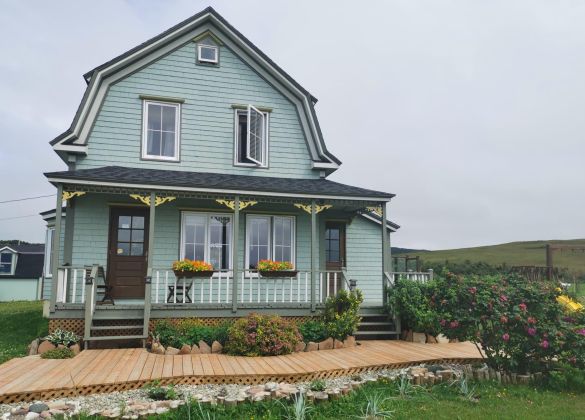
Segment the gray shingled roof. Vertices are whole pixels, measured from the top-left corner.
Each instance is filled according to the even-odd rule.
[[[23,244],[19,245],[4,245],[0,246],[0,249],[7,247],[17,252],[18,254],[17,263],[14,275],[2,275],[2,278],[25,279],[38,278],[42,276],[44,261],[44,244]]]
[[[390,199],[394,194],[366,189],[334,182],[326,179],[307,179],[285,178],[197,172],[177,171],[109,166],[99,168],[46,173],[45,176],[50,179],[64,179],[73,181],[92,181],[122,184],[148,185],[170,187],[182,187],[202,189],[275,193],[284,193],[323,196],[339,196]]]

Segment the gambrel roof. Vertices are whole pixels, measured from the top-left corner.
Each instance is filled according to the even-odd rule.
[[[212,8],[209,7],[151,39],[115,58],[95,68],[84,75],[88,85],[70,128],[50,142],[54,149],[63,159],[67,153],[86,154],[89,133],[109,85],[152,62],[183,44],[191,41],[202,33],[210,32],[219,38],[223,43],[244,60],[269,83],[279,90],[296,106],[303,129],[314,168],[331,172],[338,168],[341,162],[327,150],[319,125],[314,107],[316,99],[306,90]]]

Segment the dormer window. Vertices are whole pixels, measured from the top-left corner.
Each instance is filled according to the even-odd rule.
[[[207,63],[218,64],[218,47],[213,45],[198,44],[198,61],[201,63]]]
[[[180,134],[180,113],[181,107],[180,103],[170,103],[145,100],[143,108],[143,129],[142,152],[142,158],[147,159],[171,161],[179,161]]]
[[[15,258],[16,254],[10,251],[4,251],[0,253],[0,275],[14,275],[15,265]]]
[[[269,114],[260,110],[252,105],[248,105],[246,109],[236,109],[235,114],[235,164],[243,166],[268,167],[268,141],[269,135],[268,126]]]

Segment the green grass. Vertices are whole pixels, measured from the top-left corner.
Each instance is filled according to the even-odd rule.
[[[379,396],[380,411],[391,412],[394,419],[430,418],[445,419],[465,419],[469,418],[492,419],[572,419],[582,418],[585,411],[585,399],[583,395],[554,392],[523,386],[514,386],[506,387],[490,383],[478,384],[475,393],[478,398],[476,402],[469,401],[458,394],[458,388],[445,385],[436,386],[430,391],[422,389],[405,399],[399,398],[396,385],[391,383],[375,383],[363,386],[359,391],[337,400],[316,405],[309,415],[308,419],[331,419],[364,418],[369,398]],[[201,406],[201,412],[197,404],[191,406],[191,416],[187,415],[189,408],[185,406],[155,418],[168,420],[175,419],[279,419],[286,418],[292,408],[290,403],[282,405],[278,400],[261,403],[245,403],[232,408],[224,406]],[[383,418],[371,416],[366,418]]]
[[[38,301],[33,302],[23,301],[17,302],[0,302],[0,364],[12,358],[27,355],[27,348],[31,341],[37,337],[46,335],[48,330],[48,321],[42,317],[42,302]]]
[[[511,266],[520,266],[527,265],[546,266],[545,247],[547,243],[563,245],[585,245],[585,239],[541,241],[517,242],[488,246],[408,253],[411,256],[420,256],[424,261],[442,263],[447,260],[461,264],[467,260],[473,262],[483,262],[496,266],[504,264]],[[554,266],[566,268],[573,274],[585,274],[585,253],[581,251],[572,252],[562,251],[554,251]]]

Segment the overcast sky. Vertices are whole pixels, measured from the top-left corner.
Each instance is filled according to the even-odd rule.
[[[2,185],[0,201],[55,192],[41,173],[65,168],[47,143],[69,126],[85,88],[82,74],[211,5],[269,56],[319,99],[316,108],[328,147],[344,164],[330,179],[397,194],[389,209],[391,219],[403,227],[392,239],[395,246],[435,249],[463,247],[521,240],[585,238],[585,1],[445,1],[251,1],[15,1],[1,1],[0,28],[0,177]],[[56,206],[54,197],[0,205],[0,239],[44,240],[44,228],[40,217],[8,218],[31,215]]]

